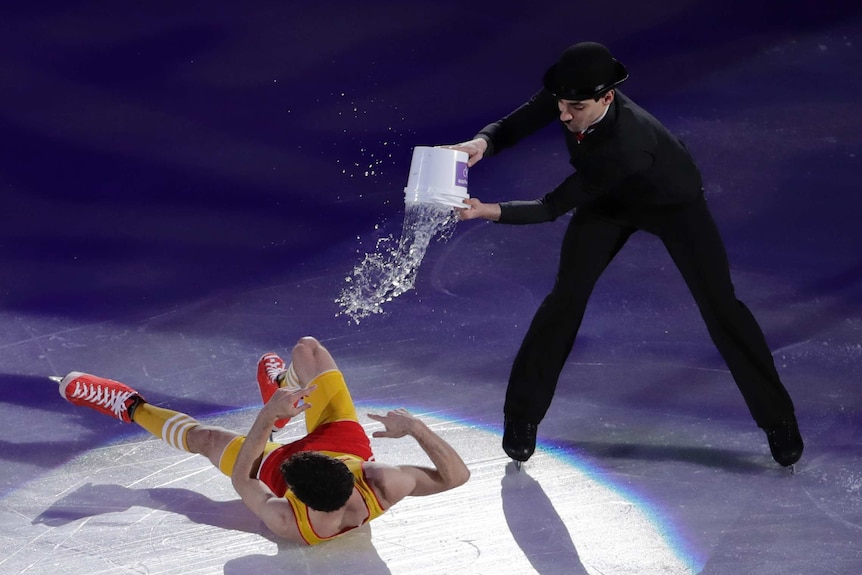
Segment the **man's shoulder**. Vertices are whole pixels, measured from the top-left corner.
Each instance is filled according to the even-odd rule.
[[[396,474],[399,470],[398,467],[387,464],[374,461],[364,461],[362,465],[363,474],[369,482],[385,480],[385,477],[395,472]]]
[[[626,124],[630,123],[647,124],[659,124],[658,120],[649,112],[630,98],[619,92],[615,100],[617,117],[617,121]]]
[[[614,102],[616,106],[615,113],[615,127],[611,145],[615,153],[648,151],[655,148],[666,129],[653,115],[626,96],[619,94]]]
[[[374,493],[381,505],[383,509],[387,509],[392,505],[404,497],[402,493],[401,484],[403,483],[405,474],[403,470],[396,466],[375,462],[364,462],[362,466],[364,479],[368,486]]]
[[[281,538],[298,543],[307,543],[300,531],[299,524],[299,518],[296,506],[302,504],[298,501],[291,501],[292,494],[288,493],[284,497],[272,496],[263,508],[256,512],[258,516],[272,532]]]
[[[650,130],[666,131],[667,129],[662,122],[655,117],[652,113],[626,96],[622,96],[618,100],[618,108],[617,113],[619,122],[623,125],[630,127],[634,125],[639,126],[643,129]]]

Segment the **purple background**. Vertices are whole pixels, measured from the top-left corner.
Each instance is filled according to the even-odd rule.
[[[862,568],[859,501],[862,302],[860,159],[862,155],[862,6],[858,2],[698,1],[599,4],[502,2],[478,4],[444,1],[430,3],[150,2],[134,5],[105,2],[28,2],[0,8],[0,206],[0,399],[2,487],[9,498],[28,481],[95,447],[136,431],[66,405],[44,377],[80,369],[127,381],[156,402],[200,416],[257,405],[252,376],[260,352],[288,347],[301,335],[314,334],[331,349],[360,400],[430,410],[499,430],[506,375],[527,323],[553,280],[559,243],[567,221],[518,228],[463,222],[448,242],[432,243],[414,289],[358,325],[339,315],[335,300],[350,270],[381,236],[400,234],[404,188],[413,146],[461,142],[524,101],[538,88],[545,69],[567,45],[584,39],[606,43],[631,72],[623,90],[685,140],[702,168],[713,213],[726,240],[738,293],[760,320],[797,409],[807,448],[799,474],[789,482],[772,461],[671,262],[654,237],[635,236],[597,285],[579,340],[541,435],[546,444],[588,463],[648,499],[682,538],[704,573],[855,573]],[[486,201],[539,198],[569,172],[564,146],[555,126],[471,170],[470,195]]]
[[[468,176],[469,178],[468,168],[466,162],[456,162],[456,180],[455,185],[462,187],[468,187]]]

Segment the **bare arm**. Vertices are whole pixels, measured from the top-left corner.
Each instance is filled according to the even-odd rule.
[[[384,424],[386,430],[374,432],[373,437],[399,438],[408,435],[414,438],[431,460],[434,468],[421,466],[403,465],[397,467],[381,466],[369,468],[369,478],[373,478],[388,504],[392,505],[406,496],[423,496],[442,492],[462,485],[470,478],[470,472],[457,452],[444,440],[428,428],[426,424],[403,409],[391,411],[385,416],[369,414],[369,417]]]
[[[297,528],[293,509],[288,501],[275,495],[267,486],[256,477],[259,462],[273,425],[277,419],[295,416],[309,407],[306,403],[297,406],[293,405],[309,393],[313,387],[292,392],[282,389],[278,390],[259,413],[240,450],[231,477],[232,485],[249,509],[264,522],[271,531],[277,535],[296,542],[305,542]]]

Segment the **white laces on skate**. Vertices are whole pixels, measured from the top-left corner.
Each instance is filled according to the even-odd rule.
[[[83,400],[95,406],[100,406],[109,410],[119,419],[123,420],[123,414],[127,409],[126,401],[137,393],[133,390],[128,390],[120,391],[103,387],[97,384],[89,384],[86,382],[76,381],[74,390],[71,395],[72,398]]]
[[[265,360],[264,365],[267,375],[271,381],[278,383],[278,376],[285,372],[284,363],[278,357],[269,357]]]

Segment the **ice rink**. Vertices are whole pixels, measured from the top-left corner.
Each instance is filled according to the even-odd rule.
[[[852,575],[862,572],[862,99],[862,5],[852,2],[694,1],[607,4],[498,2],[479,5],[451,2],[234,3],[218,1],[183,3],[36,2],[0,8],[0,185],[3,215],[0,236],[0,575],[157,574],[545,575],[568,574]],[[533,456],[518,473],[500,448],[504,392],[511,363],[534,312],[553,284],[560,242],[570,216],[532,227],[461,221],[449,238],[431,242],[412,289],[358,323],[340,313],[336,299],[361,256],[401,233],[405,184],[413,147],[461,142],[524,102],[541,84],[542,74],[566,46],[585,39],[605,43],[631,72],[622,90],[684,140],[703,172],[708,202],[726,243],[736,292],[758,318],[795,407],[807,448],[794,474],[777,465],[708,335],[693,300],[659,240],[645,233],[635,234],[598,283]],[[84,371],[124,381],[154,403],[245,433],[261,407],[254,370],[263,351],[286,352],[305,334],[323,341],[343,371],[369,434],[382,426],[363,415],[407,407],[458,450],[473,474],[468,484],[440,495],[406,500],[370,524],[332,542],[309,548],[278,541],[240,501],[229,481],[201,457],[174,450],[140,429],[65,402],[48,376]],[[540,198],[571,171],[556,125],[470,170],[470,195],[488,202]],[[426,464],[416,441],[403,438],[372,440],[378,462]],[[287,442],[303,434],[302,421],[294,421],[275,437]]]

